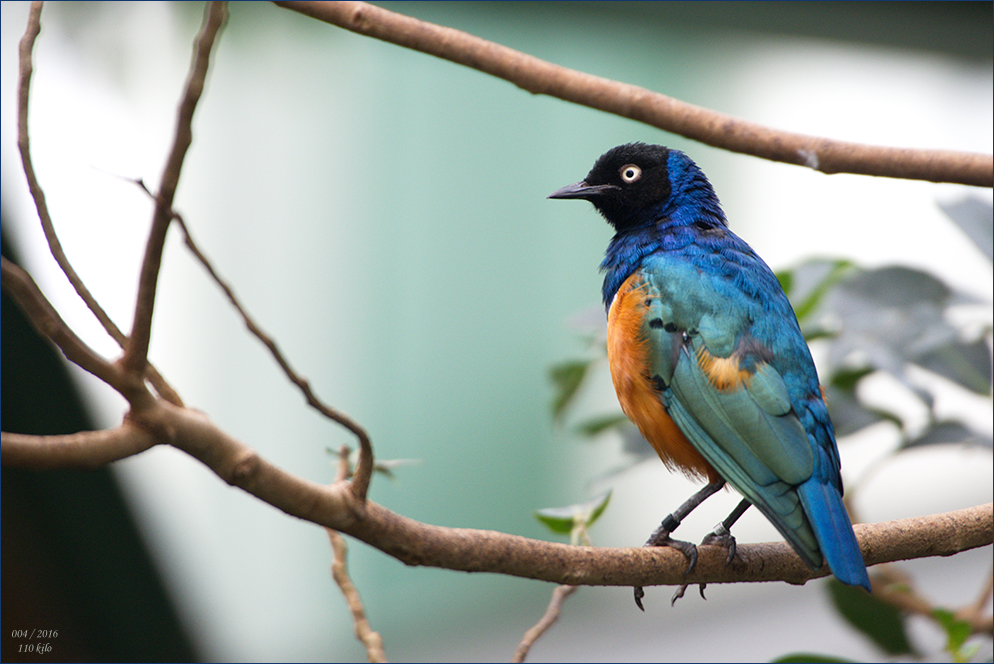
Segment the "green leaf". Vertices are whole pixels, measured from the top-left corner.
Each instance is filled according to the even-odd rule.
[[[939,207],[950,217],[990,260],[992,256],[992,240],[994,225],[994,212],[990,204],[977,198],[971,197],[951,203],[939,203]]]
[[[576,394],[593,360],[576,360],[561,363],[554,366],[550,369],[550,376],[556,388],[557,392],[553,402],[553,414],[556,419],[560,420],[567,407]]]
[[[874,369],[866,367],[855,369],[845,369],[836,372],[831,376],[830,383],[833,387],[851,392],[855,390],[857,383],[866,376],[874,372]]]
[[[954,661],[959,662],[966,661],[962,648],[966,641],[971,636],[971,627],[969,623],[965,621],[957,619],[953,613],[945,609],[938,608],[933,610],[932,614],[945,630],[947,635],[947,644],[946,649],[951,655]]]
[[[813,663],[817,664],[824,663],[848,663],[856,661],[834,656],[802,652],[800,653],[793,653],[771,660],[775,663],[796,664]]]
[[[806,297],[793,306],[798,320],[804,320],[817,309],[826,294],[849,273],[855,264],[849,260],[840,259],[828,263],[828,272],[811,290]]]
[[[955,339],[948,343],[934,348],[913,359],[915,363],[981,395],[991,395],[991,358],[990,351],[984,338],[969,343]]]
[[[535,514],[538,519],[554,532],[564,534],[570,534],[573,541],[585,535],[585,531],[598,519],[608,505],[612,491],[608,490],[588,501],[563,507],[545,508],[537,510]]]
[[[891,656],[913,654],[913,648],[908,638],[903,618],[899,610],[892,605],[881,601],[861,589],[848,586],[833,578],[828,582],[828,588],[835,607],[850,624],[873,640],[873,642]]]
[[[794,284],[794,275],[793,270],[776,271],[775,275],[780,283],[781,287],[788,296],[790,295]]]
[[[986,447],[994,447],[994,442],[990,437],[972,430],[959,422],[951,421],[941,421],[930,426],[916,437],[907,441],[902,445],[902,449],[932,445],[943,445],[947,444],[962,445],[972,445]]]
[[[591,419],[584,422],[577,426],[577,431],[583,435],[588,437],[592,437],[600,434],[607,430],[629,422],[628,418],[624,414],[620,413]]]

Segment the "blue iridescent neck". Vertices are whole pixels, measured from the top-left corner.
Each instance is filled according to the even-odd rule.
[[[713,188],[700,168],[682,152],[671,149],[667,164],[671,185],[671,195],[647,215],[645,222],[618,232],[610,242],[600,269],[606,273],[602,291],[603,302],[608,308],[618,289],[631,274],[640,267],[644,257],[662,251],[681,251],[697,245],[704,237],[727,230],[727,221]]]

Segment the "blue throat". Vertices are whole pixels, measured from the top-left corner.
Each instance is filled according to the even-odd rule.
[[[712,237],[732,238],[742,242],[727,230],[727,221],[712,186],[698,166],[682,152],[671,149],[667,164],[670,175],[672,192],[665,202],[652,211],[643,222],[620,231],[612,238],[600,269],[606,273],[602,291],[604,305],[608,308],[615,294],[622,284],[641,264],[644,257],[660,251],[686,251],[691,255],[711,252],[718,248]]]

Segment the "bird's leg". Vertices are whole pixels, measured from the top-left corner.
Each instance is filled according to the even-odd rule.
[[[697,561],[697,548],[693,543],[673,539],[669,536],[679,526],[683,519],[706,499],[721,489],[725,484],[725,480],[719,480],[704,487],[693,495],[673,512],[665,517],[660,525],[651,535],[644,546],[665,546],[677,549],[687,557],[689,561],[685,574],[693,570]],[[641,599],[644,595],[643,586],[635,586],[634,591],[635,604],[644,611]]]
[[[736,550],[736,541],[729,531],[731,527],[752,504],[744,498],[729,515],[723,521],[716,525],[713,531],[702,540],[701,545],[718,545],[724,547],[728,552],[726,560],[726,566],[731,563],[734,558]],[[676,590],[670,604],[674,605],[677,600],[683,596],[688,584],[683,584]],[[706,599],[704,592],[707,583],[701,583],[698,588],[702,598]]]

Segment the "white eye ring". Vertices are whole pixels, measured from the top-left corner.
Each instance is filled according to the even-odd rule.
[[[642,171],[636,164],[628,164],[623,166],[622,166],[619,172],[621,179],[626,183],[630,184],[641,178]]]

